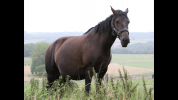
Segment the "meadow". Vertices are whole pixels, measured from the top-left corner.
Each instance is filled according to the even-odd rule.
[[[154,69],[154,54],[112,54],[112,58],[111,63],[115,63],[115,64],[127,66],[131,67],[146,68],[150,69]]]

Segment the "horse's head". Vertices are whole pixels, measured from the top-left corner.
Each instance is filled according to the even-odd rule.
[[[113,30],[112,35],[116,36],[120,39],[122,47],[127,47],[128,43],[130,43],[129,34],[128,28],[129,20],[127,16],[128,11],[128,7],[125,11],[126,12],[124,12],[120,10],[114,10],[111,6],[111,9],[113,13],[113,17],[111,22],[111,26]]]

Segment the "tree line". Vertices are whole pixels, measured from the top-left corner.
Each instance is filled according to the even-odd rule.
[[[128,47],[124,48],[121,47],[117,48],[111,48],[111,53],[114,54],[154,54],[154,41],[149,41],[145,43],[141,43],[129,44]],[[31,43],[27,43],[29,44],[24,44],[24,57],[28,57],[30,56],[30,52],[33,50],[36,45],[37,44]]]
[[[149,41],[145,43],[141,43],[129,44],[128,47],[124,48],[120,47],[121,48],[112,48],[111,51],[112,54],[154,54],[154,41]]]

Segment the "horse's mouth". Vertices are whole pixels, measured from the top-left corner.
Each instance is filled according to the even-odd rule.
[[[123,46],[122,44],[122,47],[127,47],[127,45]]]
[[[127,46],[129,43],[125,44],[122,44],[122,47],[127,47]]]

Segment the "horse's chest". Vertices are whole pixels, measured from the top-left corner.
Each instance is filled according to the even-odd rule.
[[[103,55],[99,55],[96,60],[96,63],[97,61],[100,65],[102,62],[107,62],[109,60],[110,56],[109,54],[105,55],[107,54],[101,54]]]
[[[105,57],[102,56],[98,57],[98,60],[97,58],[94,68],[95,66],[95,71],[98,72],[99,72],[99,70],[105,69],[107,67],[107,63],[109,59],[109,57]]]

